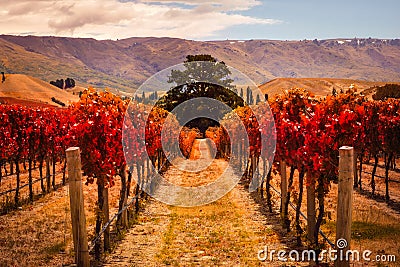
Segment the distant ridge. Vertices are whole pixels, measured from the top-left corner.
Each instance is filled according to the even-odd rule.
[[[152,37],[140,38],[136,37],[114,41],[82,38],[21,36],[0,35],[0,69],[10,73],[21,73],[40,78],[46,81],[63,77],[70,77],[74,79],[82,86],[92,85],[98,88],[108,87],[129,92],[135,89],[153,74],[166,68],[183,62],[187,54],[210,54],[229,65],[243,72],[259,85],[278,77],[295,78],[313,77],[317,78],[336,77],[347,79],[374,81],[400,81],[400,39],[343,39],[290,41],[256,40],[239,41],[235,40],[217,41],[194,41],[175,38],[156,38]]]

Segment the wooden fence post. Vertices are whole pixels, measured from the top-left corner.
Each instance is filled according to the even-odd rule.
[[[338,258],[335,263],[335,266],[340,267],[347,267],[351,265],[347,256],[347,252],[350,248],[351,236],[352,208],[352,200],[354,176],[354,151],[353,147],[344,146],[339,149],[339,172],[338,195],[337,209],[336,230],[336,246]]]
[[[280,161],[281,175],[281,196],[281,201],[280,212],[283,212],[283,210],[286,204],[287,194],[287,189],[288,191],[287,184],[286,166],[286,162],[284,161]]]
[[[72,226],[74,246],[75,255],[75,259],[77,266],[82,267],[89,267],[90,265],[89,259],[88,242],[86,228],[86,222],[84,210],[84,203],[82,187],[81,158],[80,153],[80,149],[77,147],[71,147],[66,150],[67,163],[68,169],[69,188],[70,198],[70,203]]]

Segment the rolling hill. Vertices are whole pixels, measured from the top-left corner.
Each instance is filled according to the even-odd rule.
[[[92,85],[99,88],[108,87],[128,92],[134,90],[150,76],[163,69],[183,62],[187,54],[210,54],[229,65],[243,72],[259,85],[278,77],[295,78],[313,77],[318,78],[337,78],[373,81],[400,81],[400,40],[362,39],[346,39],[289,41],[257,40],[238,41],[234,40],[218,41],[195,41],[173,38],[131,38],[120,40],[99,40],[84,38],[46,37],[0,35],[0,70],[9,73],[21,73],[40,78],[46,81],[63,77],[72,77],[82,86]]]
[[[78,101],[78,96],[54,86],[37,78],[32,77],[20,74],[6,74],[6,80],[2,83],[0,83],[0,102],[12,104],[35,105],[39,105],[48,106],[46,105],[61,107],[50,99],[54,97],[66,104]]]
[[[334,87],[338,93],[342,90],[345,91],[352,85],[360,92],[365,92],[370,95],[373,91],[368,91],[366,90],[378,86],[382,86],[386,84],[386,82],[376,82],[357,80],[348,79],[328,78],[278,78],[270,81],[259,86],[259,87],[264,94],[274,95],[282,92],[291,88],[303,88],[317,95],[324,96],[332,94]],[[398,82],[391,82],[394,83],[400,83]]]
[[[0,38],[0,70],[9,73],[23,74],[38,78],[49,83],[52,80],[69,77],[74,77],[74,78],[79,86],[85,87],[92,85],[99,87],[105,87],[116,88],[124,90],[129,90],[132,86],[132,82],[119,78],[91,69],[79,60],[69,57],[53,57],[40,53],[33,52],[28,48],[12,43]]]

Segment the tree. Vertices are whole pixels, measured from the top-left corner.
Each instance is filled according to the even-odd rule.
[[[58,79],[55,81],[50,81],[50,85],[51,84],[61,89],[75,88],[75,80],[71,78],[66,78],[64,82],[64,79]]]
[[[257,105],[260,101],[261,103],[261,99],[259,94],[257,94],[256,99],[256,103]]]
[[[247,87],[246,92],[246,101],[248,105],[253,105],[254,103],[253,93],[251,89],[249,88],[251,87]]]
[[[377,87],[376,92],[372,97],[375,100],[384,100],[388,98],[400,98],[400,85],[396,84],[386,84],[386,85],[379,87]]]
[[[144,90],[142,93],[142,103],[146,103],[146,98]]]
[[[74,79],[70,78],[67,78],[65,81],[65,89],[71,88],[75,87],[75,83]]]
[[[55,81],[50,81],[50,85],[51,84],[61,89],[64,89],[64,80],[62,79],[58,79]]]
[[[180,104],[188,100],[200,97],[206,97],[215,99],[224,103],[233,109],[244,105],[243,100],[233,91],[234,87],[232,84],[233,80],[229,78],[231,72],[224,62],[219,62],[210,55],[188,55],[184,64],[185,70],[172,70],[168,82],[177,85],[171,89],[158,101],[157,105],[169,111],[171,111]],[[215,126],[219,123],[211,119],[199,118],[190,122],[189,127],[197,127],[204,133],[209,126]],[[209,108],[205,102],[204,105],[188,108],[181,113],[187,114],[194,111],[204,108]],[[214,113],[218,119],[221,119],[226,113],[215,108]],[[182,124],[183,118],[177,114],[178,121]]]
[[[199,82],[206,82],[209,84],[217,84],[225,87],[231,89],[235,86],[232,85],[233,80],[227,77],[231,74],[229,69],[224,62],[217,62],[215,58],[210,55],[188,55],[183,65],[187,68],[183,71],[177,70],[172,70],[169,79],[168,83],[175,83],[177,86]],[[198,90],[202,90],[201,86]]]

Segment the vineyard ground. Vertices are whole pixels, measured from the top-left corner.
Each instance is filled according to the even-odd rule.
[[[286,234],[279,223],[279,197],[274,193],[274,213],[268,213],[265,208],[265,203],[256,192],[250,195],[240,183],[228,194],[216,202],[202,207],[190,208],[172,207],[151,199],[140,214],[138,223],[126,234],[125,238],[107,258],[105,266],[163,266],[167,265],[196,266],[222,265],[231,266],[280,266],[281,262],[267,263],[258,262],[257,251],[267,245],[271,248],[293,248],[294,241],[294,232]],[[0,217],[0,266],[59,266],[73,263],[71,226],[69,210],[68,185],[39,199],[32,204],[22,206],[21,209]],[[352,247],[360,250],[369,249],[374,252],[383,251],[387,254],[393,254],[400,259],[400,214],[382,202],[378,202],[355,191],[353,203],[353,232]],[[172,168],[166,172],[166,178],[182,185],[191,185],[193,179],[198,179],[198,186],[214,179],[226,166],[225,160],[214,160],[206,171],[199,175],[188,174],[184,175],[177,170]],[[327,218],[322,228],[332,242],[335,237],[335,227],[337,192],[337,185],[333,184],[326,200]],[[96,185],[84,185],[85,203],[89,240],[93,239],[97,193]],[[120,184],[116,178],[116,185],[110,189],[110,201],[111,215],[117,210]],[[392,187],[399,183],[391,183],[392,196],[397,199],[400,189]],[[369,174],[363,174],[364,188],[368,190]],[[279,188],[280,175],[273,175],[274,187]],[[202,155],[197,148],[192,154],[192,158],[198,158]],[[391,172],[390,180],[399,180],[398,173]],[[294,187],[297,188],[298,177],[295,171]],[[61,172],[57,177],[57,181],[61,180]],[[378,175],[382,175],[383,171],[378,169]],[[304,201],[302,211],[306,213]],[[379,184],[384,179],[378,178]],[[62,168],[58,165],[57,172]],[[367,265],[362,266],[377,266],[372,264]]]
[[[376,188],[375,191],[376,196],[372,196],[372,192],[370,184],[371,182],[371,174],[374,166],[365,164],[363,165],[362,182],[362,189],[361,193],[366,195],[366,196],[370,197],[379,201],[384,201],[385,191],[385,179],[383,178],[385,175],[385,168],[381,165],[379,165],[375,174],[381,177],[375,177]],[[400,173],[397,168],[396,171],[390,170],[389,173],[389,189],[390,199],[389,206],[399,213],[400,213]]]
[[[16,188],[16,175],[14,169],[14,175],[9,173],[5,176],[2,177],[0,184],[0,193],[9,191],[9,193],[3,194],[0,197],[0,211],[6,213],[8,208],[14,208],[15,204],[14,199],[15,191],[12,190]],[[20,190],[20,194],[21,204],[29,202],[29,188],[27,185],[29,184],[28,171],[24,169],[22,162],[19,167],[20,167],[20,187],[22,187]],[[43,191],[42,193],[39,171],[38,166],[32,170],[32,178],[33,182],[32,186],[34,195],[34,199],[38,199],[39,197],[43,196]],[[55,182],[56,188],[62,185],[62,174],[63,164],[56,164],[56,173]],[[47,190],[46,177],[46,164],[44,164],[43,169],[43,181],[45,189]],[[50,180],[52,181],[53,177],[52,166],[50,166]],[[9,172],[9,163],[5,166]],[[4,169],[2,169],[4,175]]]
[[[354,189],[353,196],[352,229],[352,236],[351,247],[360,251],[367,250],[371,250],[375,255],[380,251],[386,254],[396,255],[397,263],[384,265],[387,266],[397,266],[400,258],[400,213],[389,206],[384,202],[378,201]],[[335,242],[337,197],[338,187],[336,183],[331,183],[331,188],[325,200],[326,215],[325,222],[321,228],[331,242]],[[396,198],[399,196],[400,190],[397,183],[394,182],[390,184],[392,196]],[[280,174],[273,175],[272,184],[276,189],[280,189]],[[363,188],[368,190],[370,178],[369,174],[363,174]],[[384,190],[384,179],[376,178],[378,192],[384,194],[379,190]],[[298,172],[295,170],[293,188],[296,193],[298,186]],[[304,193],[301,211],[306,215],[306,201],[305,197],[306,187],[304,187]],[[368,264],[364,262],[354,263],[354,266],[380,266],[375,263]],[[398,173],[391,171],[390,179],[397,181],[400,178]],[[280,200],[274,192],[274,203],[276,207],[279,207]],[[293,224],[295,214],[294,210],[290,208],[290,217]],[[258,194],[254,194],[258,203],[263,203]],[[286,235],[289,237],[296,235],[294,230]],[[378,169],[377,174],[382,175],[383,171]],[[290,169],[287,167],[287,176],[288,178]],[[306,229],[306,225],[303,220],[303,229]],[[296,198],[292,196],[291,200],[293,203]],[[330,246],[325,242],[327,248]],[[364,170],[368,168],[364,165]]]
[[[273,194],[274,210],[272,214],[267,211],[265,200],[260,198],[259,193],[249,194],[240,183],[229,193],[219,200],[206,206],[190,208],[182,208],[169,206],[152,199],[147,205],[139,217],[139,224],[134,226],[128,233],[125,239],[107,259],[105,266],[223,266],[281,266],[282,262],[260,262],[257,258],[257,251],[266,245],[272,249],[293,249],[295,245],[295,235],[294,231],[287,233],[283,230],[279,221],[279,198],[277,194]],[[353,214],[353,231],[352,248],[362,250],[368,249],[376,253],[380,251],[387,254],[393,254],[400,258],[400,215],[384,203],[378,202],[354,191]],[[226,163],[222,160],[214,160],[206,171],[198,174],[186,173],[172,167],[166,174],[167,179],[181,185],[192,185],[192,180],[196,179],[198,185],[202,185],[206,180],[213,181]],[[337,190],[337,185],[333,183],[330,192],[326,199],[327,214],[325,223],[322,227],[324,232],[333,243],[335,239]],[[273,179],[275,188],[279,188],[280,175],[274,175]],[[354,266],[377,266],[363,262],[358,265],[354,262]],[[298,173],[295,172],[294,187],[298,185]],[[302,212],[306,214],[306,201],[302,206]],[[197,157],[199,153],[195,152],[191,156]],[[294,214],[292,209],[291,214],[293,220]],[[367,182],[366,174],[363,181]],[[396,187],[394,193],[398,192]]]
[[[237,185],[233,190],[217,201],[203,206],[187,208],[171,206],[152,200],[146,205],[145,209],[139,216],[139,224],[134,226],[127,234],[125,239],[107,259],[105,266],[243,266],[261,266],[264,264],[257,259],[258,250],[263,249],[265,245],[278,249],[286,248],[291,242],[283,236],[283,230],[279,223],[279,218],[276,213],[264,217],[259,210],[263,208],[256,203],[242,185]],[[227,166],[227,162],[222,159],[216,159],[203,171],[196,173],[182,171],[173,165],[165,174],[165,179],[179,185],[186,186],[191,186],[195,178],[198,185],[214,181],[220,176]],[[206,161],[210,159],[210,155],[199,146],[200,141],[196,139],[191,157]],[[187,159],[188,164],[192,163]]]
[[[58,189],[38,199],[31,204],[27,204],[22,206],[18,209],[0,217],[0,266],[59,266],[71,264],[74,262],[71,224],[68,185]],[[91,184],[83,186],[86,219],[89,241],[94,238],[95,215],[97,196],[97,184]],[[120,185],[120,181],[117,177],[115,186],[109,189],[110,210],[110,214],[114,214],[118,209],[118,204]],[[61,181],[62,177],[62,172],[56,175],[56,181]],[[3,182],[6,184],[11,177],[9,177]],[[61,166],[57,166],[57,170],[61,170]],[[34,178],[38,177],[38,174],[34,173]],[[36,183],[39,187],[41,183]]]

